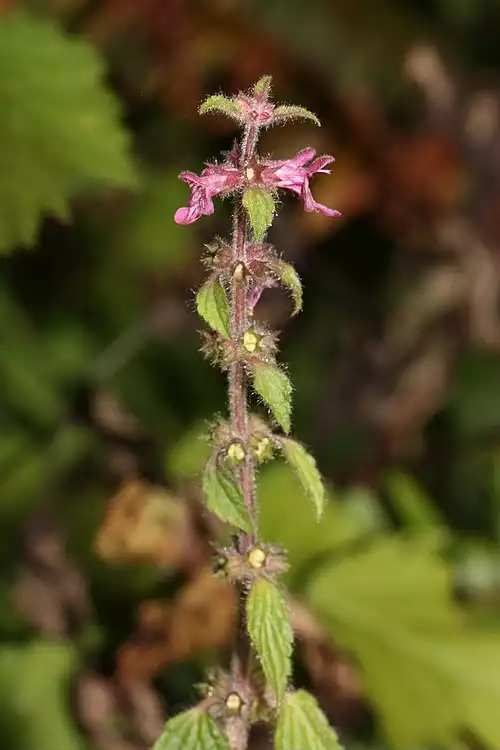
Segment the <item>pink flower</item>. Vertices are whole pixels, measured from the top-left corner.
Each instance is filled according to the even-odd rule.
[[[222,165],[216,165],[205,168],[199,176],[191,172],[183,172],[178,176],[190,186],[191,192],[187,207],[180,208],[175,212],[174,221],[179,224],[192,224],[203,215],[210,215],[214,213],[213,197],[217,195],[230,192],[239,186],[243,180],[242,173],[234,167]]]
[[[302,150],[295,156],[286,160],[269,160],[253,161],[243,169],[238,168],[239,153],[236,147],[232,149],[224,164],[206,167],[199,176],[191,172],[184,172],[179,176],[191,187],[191,194],[187,206],[177,210],[174,217],[177,224],[191,224],[203,215],[210,215],[214,213],[213,197],[227,194],[240,188],[252,186],[271,190],[282,189],[288,190],[300,196],[306,211],[318,212],[330,217],[336,217],[342,214],[338,211],[327,207],[315,201],[312,195],[309,184],[310,177],[317,173],[330,173],[326,167],[334,161],[329,155],[315,158],[315,151],[311,149]]]
[[[315,173],[330,173],[330,170],[325,168],[334,161],[333,157],[325,156],[314,159],[315,153],[314,149],[309,148],[301,151],[295,156],[287,160],[268,160],[264,162],[265,167],[261,173],[261,179],[265,186],[271,189],[278,188],[289,190],[301,197],[305,210],[311,212],[318,212],[330,217],[337,217],[342,215],[338,210],[329,208],[315,201],[310,190],[309,180]]]

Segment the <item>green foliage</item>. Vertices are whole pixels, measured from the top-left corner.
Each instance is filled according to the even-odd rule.
[[[194,708],[178,715],[168,721],[162,734],[155,744],[153,750],[229,750],[228,743],[213,720],[200,708]]]
[[[266,679],[273,689],[279,702],[283,699],[287,683],[291,670],[291,659],[293,636],[286,602],[282,593],[274,583],[265,579],[260,579],[253,584],[247,602],[247,627],[253,644],[261,662]]]
[[[275,750],[333,750],[342,750],[335,732],[330,726],[327,720],[313,696],[303,690],[287,693],[278,721],[275,736]]]
[[[317,468],[315,459],[311,456],[301,444],[293,440],[286,438],[282,438],[278,441],[287,460],[296,473],[306,495],[310,498],[314,505],[316,512],[317,519],[320,519],[324,509],[325,497],[325,492],[321,476]]]
[[[241,119],[241,108],[237,101],[231,99],[219,94],[219,95],[210,95],[199,107],[199,114],[202,115],[209,113],[220,113],[238,121]]]
[[[427,531],[440,528],[442,525],[435,507],[423,490],[413,478],[406,474],[394,471],[386,477],[385,487],[391,502],[405,526],[416,531]]]
[[[185,228],[166,218],[174,215],[176,208],[183,203],[185,196],[183,184],[178,178],[178,170],[173,168],[167,172],[146,172],[141,175],[141,191],[136,196],[126,212],[120,214],[112,224],[108,240],[108,232],[103,228],[105,246],[100,249],[102,253],[108,252],[107,243],[111,244],[116,256],[129,269],[143,271],[178,272],[190,259],[190,237]]]
[[[304,107],[295,105],[281,105],[274,110],[275,122],[285,122],[290,120],[299,119],[311,121],[320,128],[321,123],[318,117],[313,113]]]
[[[209,277],[198,292],[196,296],[197,311],[204,320],[216,331],[226,338],[230,339],[230,331],[229,308],[226,293],[220,281],[217,277]]]
[[[111,95],[101,84],[102,64],[96,52],[86,43],[66,36],[49,23],[16,11],[3,19],[0,25],[0,108],[2,112],[0,128],[0,251],[5,252],[19,244],[28,245],[34,242],[42,215],[49,213],[64,219],[68,217],[69,201],[75,190],[92,181],[114,186],[129,187],[135,185],[135,177],[128,153],[128,137],[120,125],[117,104]]]
[[[253,87],[253,91],[256,96],[259,96],[263,94],[269,96],[271,84],[272,84],[272,77],[269,75],[264,75],[255,83]]]
[[[292,389],[290,381],[285,372],[275,365],[272,365],[261,362],[257,362],[251,366],[251,372],[253,379],[253,386],[258,395],[262,398],[272,413],[275,419],[286,433],[290,432],[291,422],[291,397]]]
[[[7,643],[0,648],[0,699],[2,707],[2,718],[0,734],[3,746],[16,750],[26,750],[31,747],[40,750],[82,750],[85,746],[71,716],[71,706],[68,700],[69,681],[77,666],[76,652],[70,644],[35,640],[30,643],[16,645]]]
[[[326,565],[315,577],[307,594],[311,604],[327,625],[335,642],[354,655],[361,670],[366,691],[377,711],[384,734],[392,747],[417,747],[429,744],[450,748],[458,747],[464,731],[470,732],[489,747],[496,748],[500,741],[500,722],[495,718],[494,704],[498,702],[500,689],[493,676],[499,669],[500,639],[497,633],[484,632],[465,618],[452,601],[449,574],[437,551],[435,541],[423,536],[411,540],[381,537],[379,541],[358,554]]]
[[[273,195],[267,190],[260,188],[247,188],[243,194],[242,202],[247,212],[254,235],[256,241],[259,242],[263,240],[266,232],[271,225],[273,220],[275,209],[275,201]]]
[[[302,308],[302,286],[300,278],[294,267],[282,260],[274,260],[270,262],[270,267],[282,284],[288,288],[292,295],[294,304],[293,315],[296,315]]]
[[[206,500],[207,507],[224,521],[233,525],[245,531],[250,532],[252,527],[248,512],[244,504],[241,487],[236,481],[230,470],[220,465],[218,466],[214,460],[208,460],[203,476],[203,490]]]

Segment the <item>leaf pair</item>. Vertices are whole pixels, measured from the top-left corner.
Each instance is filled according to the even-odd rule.
[[[331,728],[313,696],[302,689],[286,695],[278,718],[274,741],[275,750],[342,750],[335,731]],[[168,721],[162,734],[155,744],[153,750],[229,750],[229,741],[217,725],[201,708],[197,707],[182,713]]]
[[[286,374],[276,365],[263,362],[255,362],[250,368],[255,391],[259,394],[273,414],[276,420],[285,432],[289,432],[291,424],[291,396],[292,390],[290,382]],[[215,276],[211,276],[203,285],[197,294],[196,301],[198,313],[212,328],[226,338],[230,339],[230,324],[229,307],[226,293],[219,279]]]

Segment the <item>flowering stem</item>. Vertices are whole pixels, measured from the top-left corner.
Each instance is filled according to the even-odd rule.
[[[246,601],[248,594],[247,588],[242,585],[239,589],[239,605],[236,641],[231,667],[233,685],[246,683],[241,692],[248,693],[250,689],[250,677],[253,652],[245,622]],[[248,439],[248,416],[246,379],[243,363],[238,361],[232,363],[229,370],[229,399],[231,430],[240,436],[245,445]],[[239,477],[244,503],[252,520],[254,531],[251,533],[239,532],[237,546],[242,554],[248,553],[256,543],[256,509],[254,463],[251,455],[247,452],[244,462],[239,472]],[[234,273],[231,285],[231,334],[234,341],[239,341],[247,328],[251,312],[248,304],[247,281]],[[239,200],[235,205],[233,216],[233,231],[232,254],[234,268],[240,263],[245,267],[247,245],[249,241],[246,215]],[[258,128],[250,126],[245,132],[242,139],[241,160],[241,168],[244,170],[253,154],[257,140]],[[245,750],[248,740],[249,726],[245,726],[238,737],[238,746],[233,750]]]
[[[245,443],[248,437],[248,425],[247,392],[244,368],[242,362],[233,362],[229,372],[229,390],[230,420],[233,431],[239,434]],[[248,321],[251,314],[248,305],[246,281],[233,276],[231,294],[232,337],[236,341],[240,340],[248,325]],[[240,263],[245,265],[248,240],[247,223],[243,207],[237,201],[233,215],[233,237],[232,250],[234,266]],[[244,502],[256,527],[256,518],[254,469],[252,457],[247,453],[245,460],[240,472],[240,479]],[[258,134],[258,128],[251,126],[246,129],[242,139],[241,160],[241,170],[245,169],[254,152]],[[248,552],[255,543],[255,533],[247,534],[241,533],[239,541],[242,552]]]

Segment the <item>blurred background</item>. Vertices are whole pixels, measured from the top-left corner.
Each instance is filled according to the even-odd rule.
[[[177,227],[172,217],[189,192],[176,176],[229,148],[237,132],[223,117],[197,117],[197,105],[209,93],[245,90],[264,72],[273,75],[276,100],[302,104],[318,114],[324,127],[296,123],[263,134],[261,149],[284,158],[307,144],[337,157],[331,176],[314,179],[314,196],[344,213],[340,221],[302,212],[300,202],[286,198],[270,237],[304,279],[304,312],[290,321],[291,300],[272,289],[262,297],[257,314],[282,332],[282,354],[294,384],[294,434],[311,448],[329,485],[330,503],[320,527],[288,468],[275,460],[260,475],[263,537],[286,546],[292,567],[287,579],[297,646],[293,680],[313,692],[348,748],[415,750],[500,748],[500,21],[500,3],[490,0],[96,0],[0,1],[0,746],[14,750],[131,750],[152,746],[166,717],[194,703],[205,670],[225,657],[234,626],[234,592],[210,572],[213,541],[224,531],[203,511],[197,477],[208,447],[200,438],[210,417],[225,410],[224,378],[199,355],[201,322],[193,312],[193,293],[203,277],[200,255],[204,242],[229,230],[229,203],[191,227]],[[252,749],[270,747],[266,736],[256,732]]]

